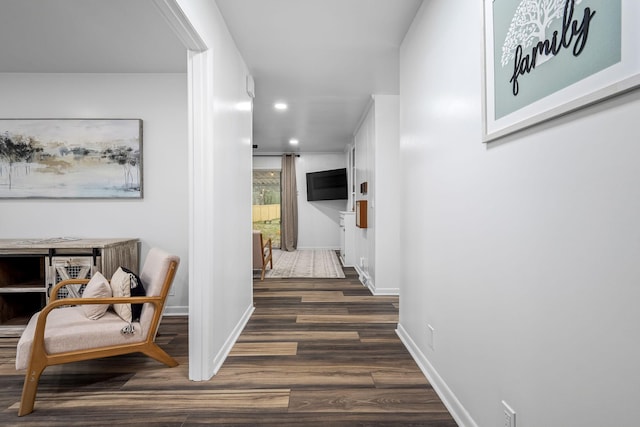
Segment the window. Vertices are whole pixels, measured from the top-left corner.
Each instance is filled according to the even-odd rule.
[[[280,237],[280,226],[281,218],[280,211],[281,189],[281,170],[253,170],[253,205],[252,209],[253,225],[253,229],[260,230],[263,234],[265,239],[271,238],[273,247],[277,248],[281,248]]]

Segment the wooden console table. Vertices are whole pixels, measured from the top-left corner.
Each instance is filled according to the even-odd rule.
[[[52,238],[50,239],[0,239],[0,336],[19,336],[31,316],[42,308],[48,301],[50,288],[61,280],[72,278],[89,278],[98,270],[109,279],[120,265],[126,267],[137,273],[139,268],[139,239],[94,239]],[[80,296],[83,290],[83,285],[75,288],[70,287],[59,297],[72,296]]]

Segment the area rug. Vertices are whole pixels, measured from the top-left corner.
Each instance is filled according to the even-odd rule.
[[[267,270],[265,277],[270,278],[344,278],[345,276],[335,251],[333,250],[297,250],[292,252],[280,251],[275,258],[272,270]]]

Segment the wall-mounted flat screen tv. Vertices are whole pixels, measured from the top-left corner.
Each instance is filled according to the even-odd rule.
[[[348,199],[348,194],[347,173],[346,168],[314,172],[306,173],[307,189],[307,201],[333,200],[344,200]]]

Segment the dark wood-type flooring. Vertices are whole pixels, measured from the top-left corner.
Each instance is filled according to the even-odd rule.
[[[128,355],[47,368],[41,378],[34,412],[24,417],[16,417],[24,374],[15,370],[15,348],[18,338],[0,338],[0,426],[100,426],[119,425],[142,426],[262,425],[277,426],[415,426],[452,427],[456,424],[395,333],[398,315],[398,297],[373,295],[358,281],[353,269],[345,269],[347,279],[268,279],[254,282],[255,312],[218,374],[208,381],[194,382],[188,380],[188,322],[186,317],[164,317],[156,341],[181,363],[177,368],[168,368],[142,355]]]

